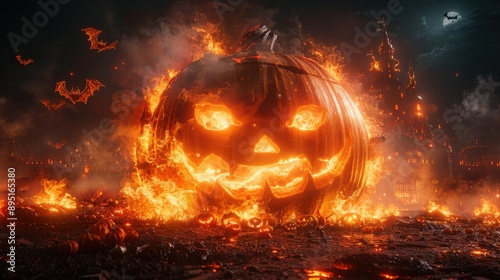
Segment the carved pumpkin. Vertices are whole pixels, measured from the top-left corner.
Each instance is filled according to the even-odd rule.
[[[238,215],[233,212],[230,212],[223,215],[221,223],[226,237],[234,237],[238,235],[242,231],[241,226],[241,219]]]
[[[217,224],[217,219],[211,214],[206,212],[199,215],[198,214],[197,221],[200,226],[209,227],[216,226]]]
[[[266,226],[261,227],[258,232],[258,237],[261,239],[268,239],[272,238],[272,236],[271,234],[274,229],[270,226],[268,225],[264,225]]]
[[[87,253],[94,253],[99,251],[101,247],[101,240],[99,236],[94,234],[88,233],[88,232],[80,235],[77,240],[79,245],[80,251]]]
[[[257,217],[253,217],[245,221],[244,219],[242,222],[242,228],[243,226],[245,230],[252,231],[258,231],[259,229],[265,225],[265,221],[262,219]]]
[[[262,199],[269,196],[277,210],[293,201],[311,199],[316,200],[324,196],[326,191],[332,197],[358,197],[362,189],[369,142],[365,126],[359,111],[345,90],[318,63],[306,58],[247,48],[230,56],[208,55],[192,63],[173,79],[161,97],[152,118],[152,134],[149,153],[154,164],[152,171],[155,176],[168,180],[174,174],[179,174],[191,185],[195,186],[210,198],[218,198],[221,193],[230,200],[239,201],[250,198]]]
[[[297,227],[302,230],[306,230],[313,229],[319,226],[319,222],[318,217],[317,217],[313,215],[304,215],[299,217],[296,219],[297,225]]]
[[[57,250],[59,254],[64,255],[73,255],[77,253],[79,248],[79,245],[77,241],[70,240],[59,243],[57,246]]]

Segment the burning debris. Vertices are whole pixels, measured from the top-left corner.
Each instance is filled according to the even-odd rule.
[[[186,31],[191,46],[181,62],[168,63],[160,75],[147,75],[140,120],[124,134],[133,141],[124,149],[133,162],[120,183],[119,195],[106,193],[99,187],[96,191],[70,196],[69,180],[42,180],[42,191],[31,198],[19,196],[16,212],[21,226],[17,245],[25,261],[18,267],[26,278],[54,277],[145,278],[361,278],[396,279],[414,277],[433,279],[460,277],[500,277],[499,247],[500,217],[497,202],[484,199],[470,216],[431,200],[423,210],[418,203],[422,199],[414,176],[418,169],[392,171],[396,160],[410,164],[434,164],[426,150],[404,147],[396,151],[391,145],[400,137],[431,149],[437,143],[432,137],[420,97],[415,94],[415,73],[409,68],[410,83],[405,87],[399,83],[392,89],[380,83],[371,88],[381,101],[396,100],[390,107],[376,108],[373,116],[359,109],[363,106],[373,107],[372,103],[358,104],[358,98],[348,93],[349,78],[342,75],[343,61],[337,50],[308,39],[306,57],[273,52],[278,34],[262,24],[246,33],[237,50],[229,46],[219,27],[198,16]],[[372,72],[392,82],[399,70],[393,47],[384,28],[379,61],[372,53]],[[67,89],[65,81],[58,82],[55,90],[74,104],[87,101],[103,84],[96,80],[87,80],[85,89]],[[109,44],[98,39],[101,30],[85,28],[92,48],[99,52],[116,48],[117,41]],[[48,110],[58,111],[65,103],[41,100]],[[382,177],[393,189],[376,191]],[[85,163],[81,180],[87,182],[91,167]],[[70,143],[65,141],[58,143],[48,142],[56,151]],[[4,201],[0,200],[4,217],[8,209]],[[384,202],[388,196],[393,196],[395,205]],[[384,115],[383,126],[379,122],[378,115]],[[400,130],[395,134],[387,132],[396,127]],[[416,119],[404,123],[410,115]]]

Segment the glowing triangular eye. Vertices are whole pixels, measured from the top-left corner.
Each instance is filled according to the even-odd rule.
[[[289,127],[294,127],[300,130],[307,130],[305,131],[315,130],[325,123],[327,116],[327,111],[324,107],[317,105],[305,105],[307,106],[302,106],[298,108],[296,113]]]
[[[236,124],[231,113],[229,109],[223,105],[204,103],[200,104],[196,104],[194,110],[196,119],[198,123],[208,130],[222,130],[226,129],[230,126]]]

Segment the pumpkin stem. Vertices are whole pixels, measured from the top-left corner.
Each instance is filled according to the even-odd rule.
[[[256,25],[243,35],[242,39],[241,39],[238,51],[266,51],[273,52],[274,45],[277,39],[278,35],[270,29],[264,25]]]

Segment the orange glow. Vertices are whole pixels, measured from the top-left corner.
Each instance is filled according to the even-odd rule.
[[[374,71],[381,72],[382,70],[380,64],[380,63],[375,57],[372,53],[368,54],[370,55],[372,61],[370,63],[370,71]]]
[[[160,220],[164,221],[177,220],[185,220],[196,217],[197,212],[201,209],[197,209],[192,205],[196,205],[196,192],[192,189],[180,189],[174,181],[166,181],[153,177],[154,178],[143,179],[140,183],[136,182],[128,182],[121,191],[124,195],[128,197],[128,208],[134,211],[136,218],[148,220]]]
[[[343,82],[342,70],[344,65],[343,62],[343,57],[339,50],[338,51],[334,45],[334,47],[330,47],[314,41],[312,38],[308,38],[306,43],[309,45],[310,49],[311,58],[312,58],[325,68],[329,75],[333,77],[337,82]]]
[[[490,215],[495,217],[496,218],[500,218],[500,212],[498,208],[495,204],[490,201],[484,199],[482,200],[481,201],[481,206],[477,208],[475,208],[473,212],[475,216],[486,215]]]
[[[400,278],[399,276],[387,274],[380,274],[378,275],[386,279],[396,279]]]
[[[203,103],[199,104],[196,104],[194,110],[196,119],[198,123],[208,130],[223,130],[228,128],[232,125],[237,125],[234,120],[230,111],[226,106],[207,103]]]
[[[439,205],[435,202],[431,201],[429,201],[425,209],[430,213],[437,211],[438,211],[443,214],[447,217],[451,216],[453,213],[450,211],[448,206],[443,205]]]
[[[305,105],[307,106],[302,106],[298,108],[291,125],[288,127],[294,127],[300,130],[305,130],[305,131],[318,129],[321,125],[325,123],[327,117],[327,113],[326,108],[316,105]]]
[[[190,161],[181,145],[174,145],[170,156],[173,162],[177,164],[181,168],[181,172],[190,177],[192,181],[207,192],[210,193],[210,189],[205,189],[206,184],[213,184],[217,181],[232,197],[241,199],[247,195],[254,197],[261,197],[263,193],[266,182],[270,185],[271,191],[277,198],[284,197],[303,192],[305,187],[306,180],[308,172],[311,171],[317,185],[322,185],[319,181],[327,180],[332,177],[338,176],[344,168],[350,155],[351,151],[350,147],[345,147],[336,155],[329,159],[324,159],[320,162],[319,166],[313,169],[311,164],[307,158],[302,155],[295,157],[280,160],[272,164],[261,166],[256,166],[238,165],[232,174],[229,174],[229,164],[215,154],[209,154],[198,167]]]
[[[199,25],[192,28],[197,34],[197,39],[201,41],[197,41],[198,46],[202,51],[194,55],[194,60],[198,60],[204,56],[205,52],[209,52],[213,54],[218,54],[222,55],[226,54],[226,50],[220,35],[219,27],[216,25],[211,23],[207,23],[203,26]]]
[[[173,69],[168,69],[165,74],[159,77],[155,77],[150,80],[151,85],[145,89],[144,94],[146,100],[149,106],[150,111],[153,113],[160,99],[161,95],[166,88],[171,79],[177,75],[180,71]]]
[[[305,270],[309,280],[318,279],[331,278],[333,277],[333,273],[331,272],[316,270]]]
[[[278,145],[271,140],[267,135],[263,135],[256,144],[254,148],[254,152],[257,153],[279,153],[280,149]]]
[[[68,182],[66,179],[60,181],[43,179],[41,182],[43,188],[40,193],[39,193],[32,198],[35,203],[42,206],[47,206],[50,211],[56,212],[58,211],[54,206],[60,207],[68,209],[75,209],[76,205],[75,198],[70,195],[66,192],[66,186]]]

